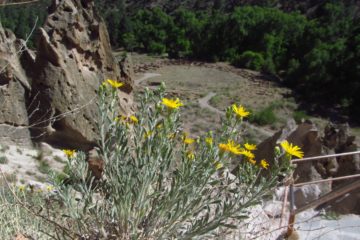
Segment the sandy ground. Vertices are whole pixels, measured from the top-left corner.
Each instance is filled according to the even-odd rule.
[[[325,215],[320,212],[310,209],[296,216],[295,223],[295,231],[289,239],[294,240],[360,240],[360,216],[351,214],[338,216],[338,218],[333,220],[326,219]],[[289,213],[287,211],[282,222],[282,227],[280,227],[280,218],[273,218],[269,216],[262,206],[258,205],[252,207],[247,220],[239,226],[239,229],[227,235],[225,239],[227,240],[240,240],[244,239],[249,240],[281,240],[287,229],[287,225]],[[277,211],[275,208],[273,212]],[[217,239],[224,239],[220,237]]]
[[[1,171],[0,175],[5,175],[9,182],[17,184],[25,184],[29,182],[36,181],[43,182],[47,181],[48,176],[46,172],[45,173],[47,167],[54,171],[58,172],[62,171],[65,165],[66,157],[64,153],[60,150],[52,148],[46,144],[41,144],[42,148],[40,149],[33,149],[16,146],[12,145],[8,146],[2,146],[0,152],[0,156],[7,160],[0,165]]]
[[[311,210],[298,214],[295,227],[299,236],[301,240],[360,240],[360,216],[351,214],[349,215],[341,215],[338,219],[330,220],[327,219],[323,216],[319,216],[319,212]]]

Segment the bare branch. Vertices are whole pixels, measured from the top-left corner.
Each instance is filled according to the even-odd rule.
[[[37,2],[40,0],[22,0],[14,2],[9,2],[6,0],[0,0],[0,7],[7,6],[15,5],[28,4]]]

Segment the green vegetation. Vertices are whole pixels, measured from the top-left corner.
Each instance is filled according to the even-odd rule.
[[[38,168],[39,172],[43,173],[44,174],[49,174],[49,173],[51,170],[50,166],[46,161],[42,160],[39,163]]]
[[[302,120],[306,120],[310,118],[309,117],[306,113],[307,112],[301,111],[294,111],[293,113],[293,117],[296,122],[297,124],[298,122],[298,124],[302,122]]]
[[[28,43],[28,47],[35,47],[35,36],[37,32],[35,30],[33,36],[30,36],[31,31],[34,27],[36,29],[41,26],[42,26],[47,16],[47,8],[50,4],[52,0],[42,0],[32,4],[28,4],[11,6],[0,6],[0,21],[3,27],[11,29],[17,37],[24,39],[31,37]]]
[[[109,29],[111,42],[115,48],[122,47],[129,51],[141,51],[153,54],[167,54],[171,57],[183,57],[211,61],[227,61],[239,67],[243,67],[266,72],[280,76],[284,83],[296,90],[304,100],[312,101],[321,105],[336,106],[345,113],[355,117],[360,115],[360,81],[360,20],[354,12],[352,5],[345,5],[341,0],[328,0],[318,5],[310,17],[303,15],[298,12],[285,12],[274,7],[278,1],[266,1],[258,6],[241,6],[233,8],[225,8],[229,5],[227,1],[218,2],[214,5],[214,9],[198,10],[202,8],[193,7],[197,10],[171,7],[171,12],[160,8],[141,8],[138,3],[136,8],[127,10],[125,0],[105,1],[96,1],[97,7],[107,23]],[[41,26],[45,15],[44,6],[48,5],[48,1],[41,1],[37,4],[12,7],[4,7],[0,9],[0,18],[3,25],[14,30],[17,35],[23,38],[28,35],[37,15]],[[190,6],[188,1],[184,6]]]
[[[154,92],[146,90],[139,103],[136,114],[129,117],[120,117],[117,108],[119,101],[115,82],[109,82],[110,85],[102,85],[99,90],[99,99],[100,116],[99,125],[100,135],[98,143],[100,156],[105,162],[102,176],[93,177],[83,152],[66,151],[68,158],[65,174],[52,173],[54,186],[46,186],[46,189],[34,189],[24,186],[14,187],[5,180],[0,188],[0,224],[0,239],[8,239],[20,233],[30,238],[41,239],[76,239],[84,236],[88,239],[188,239],[214,236],[214,229],[235,228],[248,217],[248,211],[250,207],[257,204],[279,184],[278,175],[288,175],[291,169],[289,156],[279,151],[271,165],[264,160],[256,162],[252,152],[256,147],[243,144],[240,148],[242,124],[245,117],[245,109],[235,111],[233,107],[228,107],[226,116],[223,120],[221,135],[210,133],[195,139],[181,132],[180,109],[184,104],[178,99],[165,99],[163,86]],[[231,173],[223,171],[235,161],[238,161],[236,170]]]
[[[215,10],[209,11],[201,11],[179,8],[167,13],[159,8],[142,9],[128,16],[120,10],[117,15],[119,27],[114,28],[122,30],[117,39],[112,33],[112,45],[125,47],[129,51],[137,50],[155,54],[167,53],[171,57],[184,57],[212,61],[228,61],[237,66],[279,75],[287,85],[298,91],[304,99],[316,102],[320,104],[339,105],[344,113],[355,116],[360,114],[359,106],[360,78],[360,22],[353,12],[351,5],[347,6],[341,1],[332,1],[328,0],[319,6],[311,18],[305,16],[297,12],[291,12],[287,13],[268,6],[276,6],[265,2],[262,7],[254,6],[237,7],[230,11]],[[123,1],[115,1],[114,6],[123,6]],[[104,16],[112,16],[107,9]],[[111,33],[114,25],[108,23]],[[103,10],[106,4],[99,3]]]
[[[0,164],[4,164],[8,163],[8,160],[6,156],[0,156]]]
[[[276,108],[272,105],[270,105],[258,111],[254,112],[250,115],[249,120],[252,123],[254,123],[261,126],[274,124],[278,120],[276,115],[274,112],[274,108]]]

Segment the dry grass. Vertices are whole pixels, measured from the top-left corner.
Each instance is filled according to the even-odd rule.
[[[153,71],[162,75],[157,77],[148,79],[142,83],[142,86],[149,86],[155,83],[165,82],[170,96],[175,96],[184,100],[187,106],[183,110],[185,131],[191,132],[193,135],[197,135],[205,131],[217,129],[220,124],[220,116],[206,109],[199,108],[198,99],[205,96],[210,92],[217,93],[210,101],[210,105],[220,110],[224,111],[227,107],[234,103],[241,104],[252,111],[257,112],[269,106],[274,106],[273,110],[277,118],[276,122],[260,127],[266,130],[272,132],[276,131],[285,125],[288,119],[293,117],[298,110],[298,105],[292,95],[292,91],[268,79],[259,73],[251,71],[236,69],[224,63],[217,63],[213,64],[204,64],[207,66],[189,65],[171,65],[165,66]],[[132,54],[133,63],[152,63],[157,61],[161,58],[139,54]],[[324,128],[328,121],[318,117],[308,116],[320,129]],[[359,142],[360,135],[360,128],[353,131]],[[250,136],[258,141],[263,140],[258,136]],[[141,78],[141,74],[136,77]]]

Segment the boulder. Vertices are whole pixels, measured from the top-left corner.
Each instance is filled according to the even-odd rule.
[[[274,163],[274,148],[280,144],[283,140],[287,140],[292,143],[300,147],[304,152],[304,157],[316,156],[321,155],[323,151],[321,142],[321,138],[319,136],[318,131],[314,124],[309,121],[302,123],[297,126],[294,120],[289,120],[287,124],[284,128],[277,132],[271,137],[270,137],[259,144],[255,152],[256,160],[259,161],[262,159],[266,159],[270,165]],[[299,182],[308,181],[322,178],[316,170],[315,166],[313,162],[305,162],[297,165],[294,175],[294,178]]]
[[[46,20],[44,27],[40,29],[37,51],[36,66],[33,76],[31,99],[34,103],[30,120],[34,127],[32,131],[33,137],[59,147],[76,149],[86,151],[93,148],[98,135],[97,121],[98,117],[98,108],[96,104],[98,88],[104,80],[111,79],[124,82],[125,86],[118,91],[120,102],[119,109],[121,114],[126,115],[131,111],[132,103],[132,80],[130,71],[131,67],[126,61],[127,67],[121,68],[112,54],[108,33],[104,22],[96,13],[93,1],[73,0],[54,1],[49,8],[49,14]]]
[[[22,53],[28,53],[25,42],[21,40],[16,39],[15,35],[9,30],[3,28],[0,22],[0,104],[0,143],[24,145],[27,146],[31,145],[27,107],[28,95],[31,89],[26,70],[22,66],[21,62]]]
[[[351,135],[348,124],[333,124],[331,123],[326,126],[324,133],[324,144],[330,148],[332,148],[334,153],[351,152],[359,150],[358,146],[355,142],[355,137]],[[323,207],[325,207],[331,211],[334,211],[340,214],[347,214],[351,213],[360,214],[360,207],[358,203],[360,199],[360,189],[356,189],[344,195],[325,204]],[[360,172],[360,154],[356,155],[341,156],[333,159],[333,164],[337,166],[328,171],[328,175],[334,177],[338,177],[350,175],[359,174]],[[349,179],[345,180],[333,182],[333,188],[337,188],[351,183],[357,179]]]
[[[274,149],[279,143],[285,139],[301,148],[304,153],[304,157],[318,156],[346,152],[358,151],[358,147],[355,143],[355,137],[350,135],[349,126],[346,124],[334,124],[330,123],[324,130],[323,136],[320,136],[319,132],[315,125],[309,121],[304,122],[296,126],[294,122],[290,120],[284,128],[259,144],[255,154],[257,161],[263,159],[267,159],[270,164],[274,164]],[[295,170],[293,176],[296,183],[308,182],[316,180],[356,174],[360,173],[360,155],[349,155],[351,156],[333,157],[315,161],[310,161],[296,164]],[[295,197],[295,206],[300,207],[316,199],[341,185],[349,183],[355,180],[350,179],[344,181],[328,182],[317,184],[306,185],[294,189]],[[360,209],[356,203],[359,199],[360,193],[360,188],[349,193],[322,206],[341,213],[360,213]],[[276,195],[283,194],[283,192]]]

